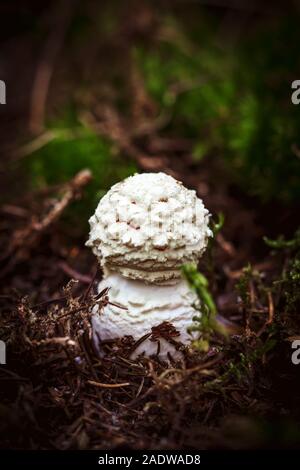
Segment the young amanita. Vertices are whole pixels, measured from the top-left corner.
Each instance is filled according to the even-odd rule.
[[[171,323],[181,335],[174,339],[187,344],[191,338],[187,331],[195,311],[193,305],[197,300],[195,295],[181,276],[181,266],[186,263],[197,262],[205,249],[211,232],[208,226],[209,214],[194,190],[189,190],[171,176],[163,173],[145,173],[132,176],[113,186],[100,201],[95,213],[89,220],[91,229],[87,245],[91,247],[103,268],[104,276],[98,287],[98,292],[109,287],[109,304],[100,312],[96,305],[93,312],[93,332],[95,344],[99,347],[99,341],[130,335],[136,340],[151,332],[151,328],[165,322]],[[167,359],[169,353],[175,358],[180,358],[181,354],[166,339],[160,338],[160,358]],[[147,339],[136,348],[133,355],[144,353],[148,355],[157,353],[157,343]]]

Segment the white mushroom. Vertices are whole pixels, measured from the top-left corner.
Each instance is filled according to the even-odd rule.
[[[202,202],[197,196],[195,191],[186,189],[181,183],[170,176],[163,173],[136,174],[113,186],[101,200],[94,215],[90,219],[90,236],[87,244],[98,258],[104,272],[104,280],[98,285],[99,292],[109,286],[109,302],[123,306],[125,310],[110,304],[105,307],[103,312],[98,314],[96,305],[94,309],[93,327],[95,342],[130,335],[137,340],[151,332],[151,328],[167,321],[173,325],[181,335],[174,339],[187,344],[190,337],[187,332],[187,327],[191,324],[195,309],[192,305],[197,300],[195,294],[190,291],[186,283],[182,278],[180,269],[183,264],[189,262],[197,262],[205,249],[211,232],[208,226],[209,215]],[[134,355],[144,352],[149,355],[157,352],[157,344],[148,338],[134,351]],[[160,346],[160,356],[166,359],[168,352],[177,357],[181,354],[170,343],[162,339]]]

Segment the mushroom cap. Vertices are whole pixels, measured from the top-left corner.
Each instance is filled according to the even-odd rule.
[[[192,325],[193,315],[201,313],[191,305],[197,302],[197,295],[191,291],[185,280],[181,280],[176,287],[151,285],[140,281],[127,279],[117,274],[111,274],[98,284],[98,293],[109,286],[109,300],[116,305],[108,304],[100,313],[98,305],[94,306],[92,319],[93,329],[93,336],[96,348],[100,351],[101,340],[110,340],[127,336],[131,336],[137,341],[147,334],[151,333],[151,329],[165,322],[171,323],[180,334],[172,339],[187,345],[193,337],[187,332],[187,328]],[[144,352],[147,356],[158,353],[158,342],[146,339],[132,352],[132,358]],[[168,352],[175,359],[182,359],[182,354],[170,343],[160,336],[160,347],[159,356],[164,359],[168,359]],[[120,308],[116,304],[126,308]]]
[[[160,284],[173,284],[180,281],[181,277],[179,268],[182,264],[190,262],[197,262],[205,249],[211,232],[208,226],[209,220],[209,214],[194,190],[189,190],[180,182],[165,173],[145,173],[134,175],[114,185],[100,201],[94,215],[90,219],[90,233],[87,245],[91,247],[106,273],[113,271],[117,272],[128,278],[142,280],[149,283]]]

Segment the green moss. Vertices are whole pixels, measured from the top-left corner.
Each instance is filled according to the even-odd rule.
[[[49,185],[55,185],[69,181],[76,173],[85,168],[89,168],[93,175],[93,180],[85,189],[83,197],[80,201],[73,203],[66,213],[65,218],[71,224],[76,220],[76,227],[86,224],[88,218],[92,213],[99,200],[112,185],[137,171],[135,164],[116,153],[111,142],[96,135],[90,130],[82,126],[75,126],[73,121],[73,128],[62,128],[62,122],[58,121],[56,127],[51,127],[55,137],[45,146],[28,157],[26,164],[31,186],[34,189],[39,189]],[[66,124],[66,119],[62,121]]]
[[[169,18],[165,20],[165,27],[172,31],[161,39],[160,43],[154,47],[140,47],[135,50],[135,57],[144,75],[147,89],[161,107],[169,109],[171,119],[168,130],[193,139],[193,155],[196,161],[216,154],[223,156],[236,182],[240,183],[249,193],[257,195],[263,200],[278,199],[288,202],[292,200],[300,199],[300,161],[293,150],[298,142],[298,124],[300,116],[300,106],[294,106],[291,102],[291,84],[295,78],[295,72],[300,61],[296,46],[299,42],[299,29],[293,18],[281,18],[280,23],[265,25],[256,28],[252,34],[242,36],[238,44],[234,46],[217,45],[215,41],[215,25],[209,17],[204,16],[203,21],[194,28],[190,25],[185,25],[183,20],[177,23],[170,22]]]

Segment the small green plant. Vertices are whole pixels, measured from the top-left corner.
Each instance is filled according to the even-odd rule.
[[[239,355],[239,360],[235,361],[230,361],[226,370],[222,377],[222,381],[226,380],[230,375],[234,375],[238,381],[245,380],[251,372],[251,370],[256,363],[263,358],[264,355],[273,350],[276,345],[277,341],[273,338],[269,338],[266,342],[258,344],[258,345],[248,352],[241,352]]]
[[[283,278],[283,286],[285,290],[284,293],[286,301],[286,311],[293,313],[297,313],[300,305],[300,258],[299,253],[290,263],[289,268],[285,274]]]
[[[218,220],[216,221],[212,220],[211,224],[210,225],[211,231],[212,229],[213,237],[209,240],[212,241],[221,230],[223,228],[225,221],[225,217],[223,213],[221,212],[217,214]]]
[[[249,308],[250,306],[249,281],[253,278],[253,270],[251,265],[250,263],[245,267],[243,269],[243,273],[237,283],[236,287],[245,308]]]
[[[287,262],[282,272],[280,279],[274,282],[274,286],[276,290],[280,289],[283,294],[283,297],[285,301],[283,307],[285,312],[290,313],[295,313],[298,311],[300,304],[300,229],[297,229],[293,238],[288,240],[281,236],[274,240],[264,237],[265,243],[274,250],[283,250],[287,256]]]
[[[276,240],[269,239],[267,236],[263,237],[264,242],[271,248],[276,249],[287,249],[291,250],[296,249],[300,249],[300,229],[298,229],[295,233],[294,237],[290,240],[286,240],[283,236],[278,237]]]
[[[212,237],[210,237],[208,243],[207,250],[208,268],[211,274],[213,275],[214,271],[213,256],[213,249],[215,242],[216,237],[223,227],[224,226],[225,218],[223,213],[218,213],[217,216],[218,217],[217,221],[211,220],[210,224],[210,228],[212,232]]]
[[[226,332],[223,326],[218,322],[216,317],[217,313],[217,309],[214,301],[209,289],[209,284],[207,278],[197,270],[197,266],[194,264],[187,264],[182,267],[183,274],[190,286],[197,294],[200,304],[199,311],[202,315],[196,315],[192,318],[194,323],[188,330],[190,333],[195,332],[200,332],[200,337],[193,341],[193,346],[202,351],[208,351],[209,347],[209,342],[211,335],[216,332],[226,336]],[[199,308],[196,304],[195,308]]]

